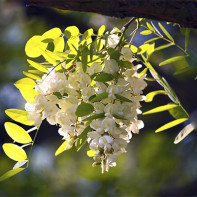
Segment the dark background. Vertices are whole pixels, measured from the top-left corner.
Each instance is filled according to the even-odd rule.
[[[109,172],[102,175],[100,167],[91,167],[93,160],[86,156],[86,146],[77,153],[75,149],[65,152],[56,158],[54,154],[61,143],[61,136],[58,135],[56,126],[52,126],[44,122],[40,129],[36,142],[34,146],[29,168],[16,176],[10,179],[0,183],[0,196],[78,196],[82,197],[105,196],[197,196],[196,186],[197,182],[197,146],[195,142],[197,139],[196,131],[192,132],[187,138],[177,145],[173,144],[174,139],[178,133],[185,125],[183,124],[163,132],[155,134],[154,130],[173,119],[167,112],[156,114],[139,117],[145,122],[145,128],[141,130],[139,135],[134,135],[130,143],[127,148],[128,152],[120,156],[117,163],[117,167],[111,168]],[[63,31],[67,26],[76,25],[82,33],[90,27],[96,32],[101,25],[105,24],[107,30],[109,31],[115,26],[121,28],[129,19],[119,19],[107,17],[95,14],[90,14],[66,11],[62,11],[54,9],[33,7],[26,7],[24,2],[1,0],[0,3],[0,133],[0,175],[9,170],[13,167],[14,162],[5,156],[1,147],[4,142],[12,142],[5,130],[3,125],[5,121],[12,121],[5,115],[4,110],[10,108],[24,109],[25,102],[16,88],[13,83],[23,77],[22,71],[27,69],[26,56],[24,50],[25,45],[28,39],[34,35],[40,35],[51,28],[56,27],[60,27]],[[197,81],[193,78],[197,77],[197,73],[188,73],[176,76],[172,74],[179,68],[187,66],[186,62],[179,62],[161,67],[156,66],[162,61],[167,58],[177,55],[184,55],[176,47],[172,47],[156,53],[151,58],[152,62],[159,74],[165,77],[177,94],[186,110],[191,114],[195,114],[197,110]],[[170,102],[169,97],[160,95],[155,98],[153,103],[142,103],[142,111]],[[184,46],[184,38],[181,34],[177,26],[168,25],[166,27],[179,45]],[[189,43],[189,47],[196,52],[197,40],[197,31],[192,29]],[[148,82],[149,87],[145,90],[144,95],[153,90],[157,90],[162,88],[155,82]],[[134,41],[135,46],[140,46],[148,37],[142,36],[138,33]],[[134,23],[127,32],[131,32],[135,27]],[[157,42],[158,46],[163,42]]]

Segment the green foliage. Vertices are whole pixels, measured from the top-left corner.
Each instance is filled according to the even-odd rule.
[[[87,115],[91,114],[94,110],[94,108],[91,104],[87,103],[83,103],[79,105],[76,110],[75,114],[79,117],[87,116]]]

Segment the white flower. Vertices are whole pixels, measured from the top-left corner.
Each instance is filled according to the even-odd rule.
[[[93,63],[89,68],[88,66],[87,73],[88,71],[89,75],[93,75],[94,74],[102,71],[102,66],[101,65],[97,63]]]
[[[104,128],[105,132],[107,132],[113,130],[115,126],[115,122],[113,118],[107,118],[103,120],[102,123],[102,127]]]
[[[81,94],[83,95],[83,99],[85,102],[88,101],[89,97],[90,97],[95,94],[95,92],[94,88],[90,87],[86,87],[81,90]]]
[[[120,60],[123,59],[127,60],[125,61],[133,62],[133,54],[130,48],[126,47],[123,47],[121,50],[121,54],[123,55],[120,56]]]
[[[111,48],[115,48],[118,44],[120,40],[119,36],[118,36],[115,34],[110,33],[112,34],[108,36],[108,38],[107,47]],[[113,30],[111,31],[115,33]]]
[[[116,60],[112,59],[106,60],[105,58],[104,63],[104,67],[103,71],[107,73],[113,74],[117,72],[119,69],[118,64]]]
[[[95,102],[94,105],[94,109],[95,107],[96,114],[103,113],[104,111],[104,109],[105,105],[100,102]]]

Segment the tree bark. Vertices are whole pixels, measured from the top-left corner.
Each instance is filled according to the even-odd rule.
[[[36,6],[51,7],[66,10],[78,11],[83,12],[89,12],[98,13],[103,15],[123,18],[126,17],[137,17],[158,20],[172,22],[180,24],[183,27],[190,27],[197,28],[197,0],[26,0],[28,1],[27,5],[32,6]]]

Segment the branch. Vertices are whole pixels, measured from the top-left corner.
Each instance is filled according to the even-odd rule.
[[[158,20],[172,22],[180,24],[183,27],[190,27],[197,28],[197,0],[27,0],[29,6],[36,6],[51,7],[66,10],[78,11],[83,12],[89,12],[98,13],[104,15],[123,18],[126,17],[137,17]]]

